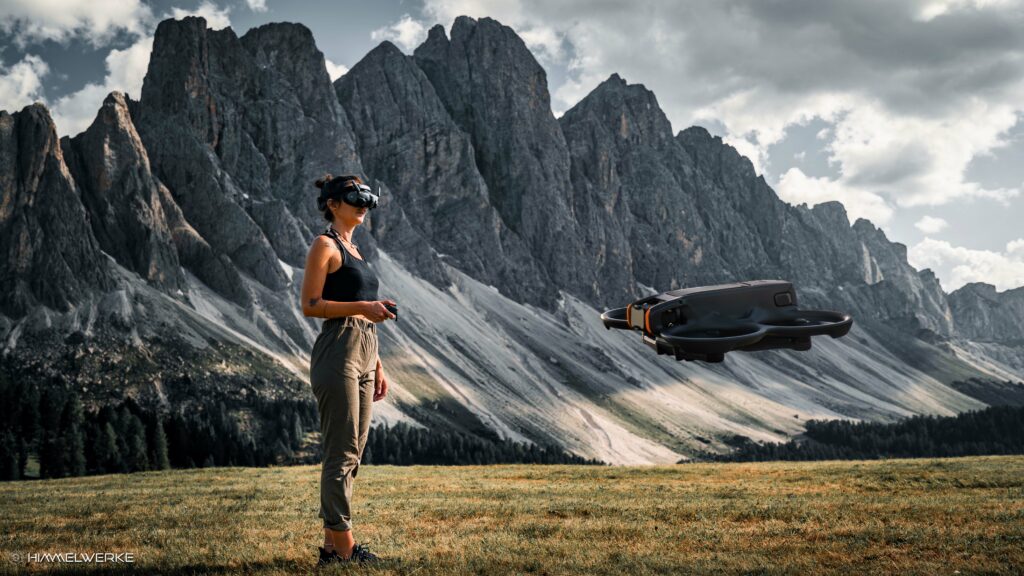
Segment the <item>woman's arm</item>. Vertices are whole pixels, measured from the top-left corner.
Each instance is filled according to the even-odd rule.
[[[303,277],[303,283],[301,293],[301,303],[303,315],[309,317],[331,318],[364,314],[367,310],[368,302],[343,302],[322,300],[322,291],[332,253],[332,248],[328,239],[323,236],[317,236],[308,254]]]
[[[382,399],[387,395],[388,387],[388,381],[384,373],[383,367],[378,353],[376,364],[373,401],[378,401]]]

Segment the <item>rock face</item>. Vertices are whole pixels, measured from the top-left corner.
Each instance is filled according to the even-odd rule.
[[[595,277],[593,262],[583,251],[572,209],[569,154],[564,137],[551,110],[545,73],[521,40],[512,30],[489,18],[475,20],[460,16],[454,23],[450,41],[439,24],[429,31],[428,39],[414,51],[415,61],[426,75],[454,122],[470,136],[474,148],[476,165],[487,185],[490,201],[510,229],[521,237],[547,273],[547,285],[593,295]],[[549,308],[551,292],[549,288],[539,293],[526,295],[526,300]]]
[[[181,290],[185,285],[164,207],[166,201],[171,212],[179,211],[162,186],[152,175],[147,153],[133,125],[125,94],[113,93],[105,99],[96,119],[86,131],[69,140],[63,138],[62,145],[66,162],[81,190],[81,199],[89,211],[92,230],[102,249],[124,267],[137,273],[150,284],[169,292]],[[172,215],[171,220],[181,220]]]
[[[4,257],[0,265],[0,310],[8,317],[22,317],[41,304],[65,312],[93,291],[109,290],[115,284],[107,260],[90,228],[87,214],[79,198],[80,193],[66,165],[53,121],[44,106],[34,103],[13,115],[0,110],[0,244]]]
[[[576,293],[596,306],[608,307],[639,294],[632,281],[658,290],[757,278],[785,278],[794,281],[806,305],[848,310],[856,315],[897,323],[912,333],[919,329],[949,337],[953,329],[947,304],[934,276],[921,276],[907,263],[905,246],[891,243],[868,222],[859,220],[852,227],[840,202],[823,202],[811,208],[789,205],[779,199],[747,159],[702,128],[693,126],[674,136],[653,92],[613,75],[559,119],[571,152],[576,217],[585,251],[598,258],[598,297],[588,298],[586,292]]]
[[[183,214],[219,256],[227,256],[235,266],[273,292],[283,290],[290,282],[277,260],[301,267],[314,229],[322,223],[315,211],[313,179],[326,172],[361,172],[348,125],[333,92],[321,53],[316,49],[308,29],[300,25],[274,24],[254,29],[240,40],[230,28],[219,31],[208,30],[202,18],[187,17],[180,21],[166,20],[158,26],[149,68],[143,85],[138,127],[156,172],[182,209]],[[224,285],[214,287],[244,306],[252,297]]]
[[[554,296],[553,287],[519,235],[510,230],[490,202],[487,184],[477,169],[472,139],[451,119],[429,80],[412,59],[386,41],[372,51],[335,83],[338,97],[347,113],[357,139],[359,152],[366,170],[387,186],[383,208],[373,214],[373,232],[378,244],[396,256],[403,264],[437,285],[449,284],[438,265],[438,254],[444,254],[453,265],[518,301],[531,301],[539,295]]]
[[[650,292],[650,288],[664,290],[722,280],[728,268],[720,258],[719,238],[709,232],[708,223],[686,188],[694,173],[694,158],[673,138],[670,124],[658,105],[654,94],[639,85],[628,86],[618,75],[613,75],[561,117],[560,123],[570,150],[574,207],[584,248],[596,261],[598,281],[592,297],[583,292],[578,295],[601,307],[612,307]],[[636,283],[649,287],[639,290]]]
[[[1024,345],[1024,324],[1021,320],[1024,316],[1024,287],[997,293],[995,286],[985,283],[969,283],[949,295],[950,308],[957,330],[967,338],[981,342],[1000,342],[1008,344]]]
[[[906,249],[863,218],[851,224],[840,202],[793,206],[781,201],[745,157],[700,126],[674,132],[653,93],[614,74],[557,120],[552,115],[544,71],[512,30],[491,19],[457,18],[449,39],[439,25],[410,57],[385,41],[332,84],[309,30],[300,24],[267,24],[238,37],[230,28],[213,32],[200,17],[160,22],[140,101],[113,92],[87,131],[59,142],[46,109],[36,104],[13,114],[0,111],[0,289],[0,341],[18,366],[89,389],[96,404],[127,396],[164,407],[201,406],[214,397],[311,397],[304,381],[318,322],[300,315],[298,297],[308,243],[326,224],[315,208],[313,180],[327,172],[361,174],[384,195],[355,239],[382,281],[381,294],[399,301],[402,322],[381,325],[381,351],[394,391],[374,412],[385,420],[408,419],[476,434],[548,442],[612,462],[671,462],[698,448],[726,450],[720,439],[734,433],[775,441],[800,430],[792,415],[890,420],[916,413],[953,413],[982,405],[948,385],[972,377],[1018,380],[1024,369],[1024,296],[1020,289],[997,294],[989,284],[968,285],[947,297],[931,270],[916,271],[906,261]],[[794,281],[802,307],[847,310],[857,319],[849,336],[802,353],[769,351],[731,358],[724,365],[700,366],[649,355],[628,335],[603,331],[597,312],[655,291],[767,277]]]

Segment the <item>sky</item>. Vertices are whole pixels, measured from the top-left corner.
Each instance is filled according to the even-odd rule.
[[[917,269],[932,268],[948,293],[970,282],[987,282],[1001,292],[1024,284],[1024,0],[898,0],[880,1],[792,0],[391,0],[359,1],[197,0],[4,0],[0,5],[0,110],[16,111],[36,100],[49,106],[61,135],[74,135],[88,127],[108,92],[119,89],[138,99],[156,24],[164,18],[201,14],[214,30],[229,26],[239,34],[267,22],[300,21],[312,30],[333,79],[343,74],[381,41],[390,40],[409,55],[438,22],[449,30],[456,16],[491,17],[515,29],[547,72],[554,114],[558,117],[613,73],[652,90],[676,131],[700,124],[748,157],[780,197],[791,204],[842,201],[852,222],[863,217],[908,248],[908,259]]]

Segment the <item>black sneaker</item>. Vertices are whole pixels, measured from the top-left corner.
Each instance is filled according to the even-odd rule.
[[[366,544],[356,544],[353,549],[350,558],[349,556],[349,561],[367,562],[375,562],[380,561],[380,558],[376,555],[370,552]]]
[[[336,550],[332,550],[328,552],[322,547],[318,547],[320,556],[319,557],[318,566],[326,565],[338,562],[344,562],[344,559],[338,554]]]

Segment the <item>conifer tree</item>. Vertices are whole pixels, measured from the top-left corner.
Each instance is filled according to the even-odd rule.
[[[147,452],[147,445],[144,425],[136,415],[129,412],[127,415],[127,434],[126,443],[128,450],[126,457],[126,462],[129,472],[142,471],[149,469],[149,462]]]
[[[167,438],[162,419],[158,417],[154,420],[152,439],[153,448],[151,461],[153,469],[160,470],[165,470],[170,469]]]
[[[84,418],[83,409],[77,392],[71,391],[62,413],[60,428],[57,436],[60,442],[64,464],[65,476],[83,476],[86,471],[85,444],[84,436],[82,431]]]

